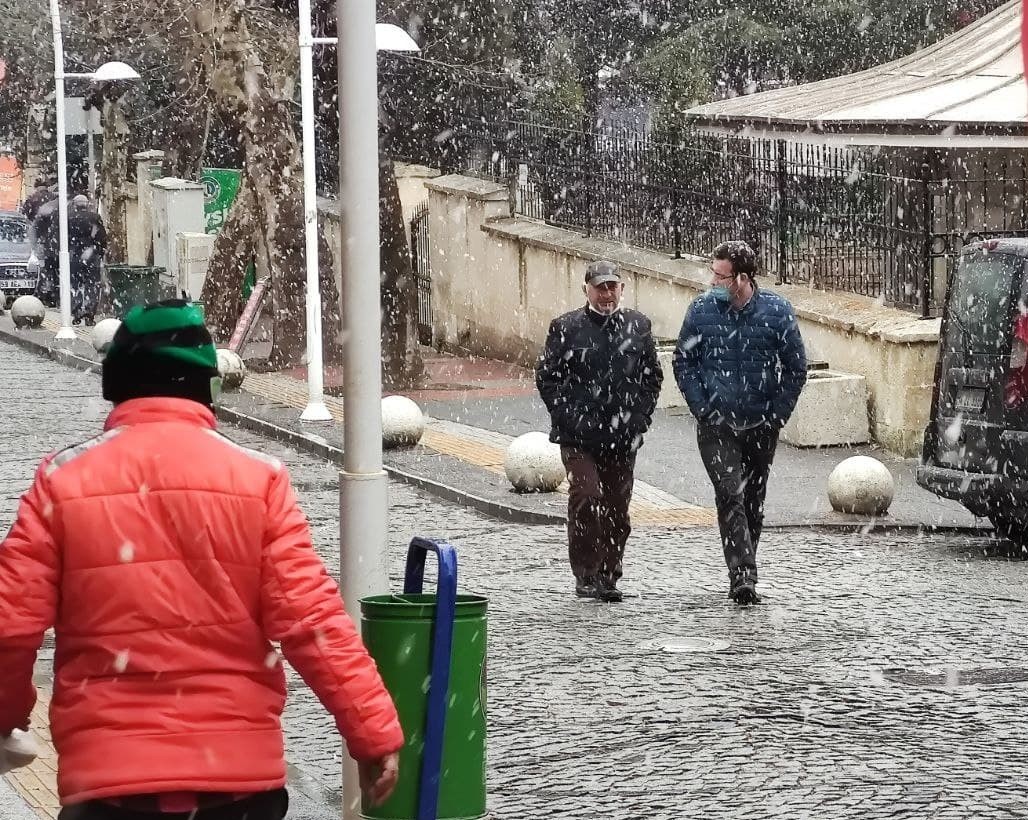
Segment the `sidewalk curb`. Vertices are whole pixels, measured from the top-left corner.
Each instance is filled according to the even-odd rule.
[[[496,519],[527,525],[566,525],[566,515],[521,509],[472,494],[453,486],[402,470],[385,462],[382,467],[390,477],[421,489],[445,500],[471,508]],[[764,531],[816,530],[859,533],[958,534],[981,536],[993,532],[988,525],[977,527],[868,520],[864,521],[804,521],[765,524]],[[337,464],[341,463],[343,451],[315,434],[300,433],[231,408],[219,407],[215,410],[218,418],[230,424],[268,437]],[[90,373],[100,373],[100,364],[58,347],[52,347],[0,326],[0,340],[9,342],[27,351],[42,355],[67,366]]]
[[[0,335],[6,341],[29,352],[38,354],[70,367],[87,372],[99,373],[101,369],[100,363],[82,357],[62,348],[50,346],[16,333],[11,333],[4,328],[0,328]]]
[[[452,486],[404,471],[385,462],[382,467],[390,477],[419,488],[439,497],[477,510],[492,517],[518,524],[533,525],[566,525],[566,519],[563,515],[543,513],[520,509],[477,496]],[[342,450],[316,435],[299,433],[231,408],[217,407],[218,418],[302,450],[338,464],[342,461]]]
[[[898,522],[855,522],[811,521],[809,522],[769,524],[763,525],[763,531],[789,532],[795,530],[820,530],[834,532],[889,534],[922,534],[930,535],[943,534],[984,536],[992,532],[992,527],[986,525],[981,526],[915,524]]]
[[[384,469],[391,477],[427,491],[446,500],[476,509],[490,516],[520,524],[537,525],[566,525],[566,516],[558,514],[549,514],[515,508],[471,494],[446,484],[406,472],[388,464],[384,464]],[[931,525],[884,521],[879,519],[862,521],[813,521],[765,524],[764,531],[818,530],[841,532],[886,534],[891,533],[916,534],[958,534],[981,535],[991,532],[991,527],[969,527],[950,525]],[[238,426],[280,441],[338,464],[342,458],[342,450],[330,444],[317,435],[300,433],[234,409],[219,407],[217,411],[218,417]]]

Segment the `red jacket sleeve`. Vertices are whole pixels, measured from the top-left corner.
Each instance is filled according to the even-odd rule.
[[[272,481],[268,497],[268,519],[262,569],[262,618],[266,637],[280,643],[284,655],[335,718],[339,731],[345,739],[352,758],[369,761],[402,748],[403,736],[394,704],[350,617],[346,612],[337,586],[313,549],[308,523],[297,502],[287,471],[282,467]]]
[[[46,474],[49,459],[40,464],[33,486],[22,498],[14,525],[0,544],[0,735],[9,734],[13,728],[27,728],[31,712],[36,700],[36,691],[32,682],[33,665],[45,631],[54,624],[58,599],[59,557],[50,526],[53,511]]]

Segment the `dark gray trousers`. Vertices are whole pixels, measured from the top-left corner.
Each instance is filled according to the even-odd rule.
[[[751,568],[756,574],[756,552],[762,529],[767,482],[779,435],[778,429],[766,426],[738,432],[727,426],[714,426],[698,423],[697,438],[701,457],[714,489],[720,530],[725,560],[730,574],[740,568]]]

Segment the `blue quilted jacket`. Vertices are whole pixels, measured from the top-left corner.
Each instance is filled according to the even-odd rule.
[[[758,289],[748,304],[738,311],[707,293],[701,295],[691,304],[683,323],[673,361],[675,378],[693,414],[701,421],[712,425],[728,424],[735,427],[747,427],[762,423],[782,427],[794,409],[806,379],[806,356],[792,305],[779,295]]]

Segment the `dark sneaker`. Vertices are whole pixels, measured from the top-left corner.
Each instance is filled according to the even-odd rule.
[[[732,573],[729,597],[736,603],[740,605],[749,605],[759,603],[761,599],[756,590],[756,571],[750,568],[743,568]]]
[[[594,579],[576,579],[575,593],[578,598],[597,598],[597,588]]]
[[[596,585],[596,597],[600,600],[607,603],[620,602],[623,600],[623,593],[617,589],[616,584],[602,579],[598,579]]]

